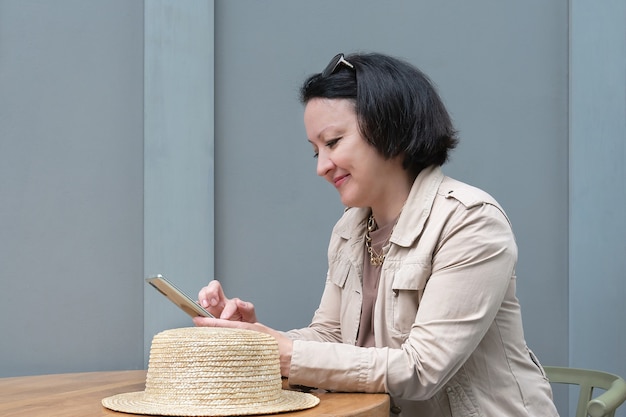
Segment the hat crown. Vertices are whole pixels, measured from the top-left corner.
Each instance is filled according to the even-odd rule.
[[[276,340],[267,334],[246,330],[222,328],[193,327],[167,330],[156,335],[153,340],[150,355],[145,392],[146,400],[164,402],[175,402],[182,405],[200,405],[210,403],[217,406],[229,406],[238,407],[276,401],[280,398],[282,386],[280,370],[278,346]]]

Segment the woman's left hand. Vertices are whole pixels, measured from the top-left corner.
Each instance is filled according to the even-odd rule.
[[[279,332],[271,328],[260,323],[250,323],[246,322],[212,318],[198,316],[198,317],[193,318],[194,325],[202,327],[211,327],[234,328],[251,330],[269,334],[277,340],[279,350],[281,375],[288,378],[291,361],[293,346],[293,341]]]

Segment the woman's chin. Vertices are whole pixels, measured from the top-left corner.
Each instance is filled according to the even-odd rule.
[[[365,205],[360,202],[356,199],[352,198],[349,197],[351,196],[342,196],[344,195],[340,196],[340,199],[342,203],[345,207],[355,207],[353,208],[361,207],[365,207]]]

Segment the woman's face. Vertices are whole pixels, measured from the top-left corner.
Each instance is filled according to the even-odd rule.
[[[350,207],[375,207],[384,202],[391,181],[406,177],[406,173],[402,168],[400,158],[386,159],[360,135],[353,101],[345,99],[332,99],[314,98],[305,105],[304,122],[308,140],[312,144],[317,160],[317,174],[324,178],[338,190],[342,203]]]

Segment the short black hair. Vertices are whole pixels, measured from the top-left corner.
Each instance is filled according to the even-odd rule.
[[[403,167],[415,177],[423,169],[432,165],[443,165],[448,159],[448,152],[456,147],[458,140],[451,118],[432,82],[420,69],[400,59],[377,53],[347,55],[345,59],[353,66],[341,65],[330,75],[315,74],[307,78],[300,89],[300,100],[303,105],[313,98],[340,99],[348,99],[354,102],[359,128],[363,137],[385,157],[389,159],[403,154]]]

